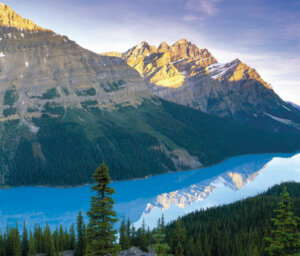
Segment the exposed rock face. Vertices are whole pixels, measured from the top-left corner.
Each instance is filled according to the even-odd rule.
[[[0,121],[20,119],[24,120],[40,116],[47,104],[58,104],[66,108],[71,106],[81,108],[81,102],[94,101],[92,105],[112,109],[117,105],[121,106],[128,105],[139,105],[144,98],[151,97],[151,94],[143,81],[136,72],[128,67],[124,61],[118,58],[99,56],[80,47],[74,42],[63,36],[58,35],[50,31],[38,31],[33,33],[27,30],[21,30],[11,27],[0,27],[2,38],[0,42],[0,84],[0,97],[5,100],[0,102]]]
[[[300,116],[298,111],[293,107],[285,102],[272,90],[271,86],[262,79],[256,70],[236,59],[229,63],[223,64],[219,64],[209,51],[205,49],[200,49],[195,45],[183,39],[170,46],[164,42],[157,48],[145,42],[130,49],[122,55],[129,65],[135,68],[146,80],[149,88],[158,96],[170,101],[202,110],[202,111],[245,124],[274,131],[290,131],[297,132],[300,122]],[[277,121],[283,118],[290,121],[288,126],[286,122]]]
[[[158,48],[151,46],[146,42],[142,42],[141,45],[136,46],[126,52],[122,55],[127,61],[128,64],[136,69],[147,80],[149,84],[153,84],[157,86],[175,88],[182,86],[186,75],[194,76],[198,72],[197,67],[215,63],[216,61],[209,52],[205,49],[200,50],[198,47],[184,39],[182,39],[175,43],[174,45],[170,46],[164,42],[160,44]]]
[[[36,31],[46,31],[46,29],[44,29],[38,26],[28,19],[25,19],[19,15],[14,12],[8,5],[0,3],[0,26],[5,27],[12,27],[23,30]]]
[[[119,256],[155,256],[158,254],[154,253],[146,253],[142,251],[136,247],[131,247],[130,249],[123,251],[119,252],[118,255]]]
[[[102,53],[99,55],[106,56],[117,57],[121,58],[122,57],[122,53],[120,52],[116,52],[113,51],[109,52]]]

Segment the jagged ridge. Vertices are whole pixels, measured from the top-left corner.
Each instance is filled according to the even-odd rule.
[[[283,101],[273,90],[271,86],[261,78],[257,71],[246,64],[237,59],[225,64],[220,64],[207,49],[200,49],[195,45],[185,39],[182,39],[170,46],[164,42],[158,47],[152,46],[145,42],[130,49],[122,55],[129,65],[135,68],[146,80],[149,88],[158,96],[170,101],[202,110],[202,111],[245,124],[274,131],[297,132],[300,126],[300,113],[292,106]]]

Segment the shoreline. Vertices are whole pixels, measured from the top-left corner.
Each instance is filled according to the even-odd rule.
[[[259,155],[271,155],[269,154],[276,155],[284,154],[287,155],[291,155],[290,157],[300,153],[300,151],[298,150],[294,152],[288,152],[282,153],[284,152],[268,153],[248,154],[243,154],[230,157],[224,159],[216,163],[209,165],[204,166],[197,169],[190,169],[174,171],[165,172],[163,173],[150,175],[138,178],[119,180],[112,180],[111,183],[120,182],[131,181],[147,179],[155,176],[162,175],[170,173],[174,173],[199,170],[206,168],[207,168],[221,164],[226,161],[233,158],[240,157],[250,156]],[[18,186],[0,185],[0,190],[4,190],[18,188],[32,187],[35,188],[54,188],[59,189],[78,188],[94,184],[92,183],[83,183],[85,184],[60,186],[42,185],[26,185]]]

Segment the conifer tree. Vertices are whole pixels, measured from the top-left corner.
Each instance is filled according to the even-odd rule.
[[[38,225],[37,227],[35,224],[34,231],[34,236],[35,246],[37,253],[40,253],[44,251],[43,244],[43,236],[41,227]]]
[[[195,244],[195,250],[193,252],[192,256],[201,256],[205,255],[207,256],[210,254],[203,254],[203,249],[201,239],[201,237],[199,236]]]
[[[64,249],[65,245],[65,236],[64,232],[63,227],[64,226],[60,225],[58,236],[58,251],[60,252],[64,251],[65,247]]]
[[[136,230],[133,224],[130,229],[129,227],[129,231],[128,233],[130,237],[130,242],[131,246],[135,246],[139,245],[137,243],[137,237]]]
[[[21,247],[19,231],[17,225],[16,228],[13,228],[9,229],[8,240],[8,252],[10,252],[11,253],[7,255],[20,256],[22,255],[22,251]]]
[[[143,219],[141,231],[140,247],[140,248],[142,251],[147,252],[148,250],[148,242],[147,238],[146,229],[145,219]]]
[[[74,224],[72,224],[70,228],[69,235],[69,250],[74,250],[76,245],[76,241],[75,230]]]
[[[50,228],[48,224],[47,223],[44,231],[44,252],[46,255],[47,256],[54,256],[55,248],[54,249],[54,244],[53,242],[51,233]]]
[[[29,240],[29,245],[28,252],[28,256],[32,256],[37,254],[37,251],[36,251],[34,238],[32,233],[30,231]]]
[[[5,240],[4,235],[2,235],[1,229],[0,231],[0,256],[6,256],[5,247]]]
[[[58,256],[59,254],[59,241],[58,228],[56,227],[55,231],[54,231],[52,236],[54,247],[55,255]]]
[[[211,234],[211,255],[214,256],[219,256],[219,246],[218,241],[219,243],[219,236],[218,225],[215,221],[215,223],[213,223]]]
[[[70,248],[70,235],[65,227],[64,234],[64,250],[69,250]]]
[[[300,255],[300,233],[297,228],[299,227],[299,218],[295,216],[292,210],[292,201],[286,187],[284,187],[284,191],[281,195],[281,200],[278,205],[280,209],[275,209],[274,211],[276,214],[276,218],[273,218],[272,221],[274,224],[274,228],[271,232],[273,237],[265,239],[269,242],[269,247],[266,248],[266,250],[271,256],[284,255],[289,256]]]
[[[117,222],[116,213],[113,209],[114,201],[112,196],[115,192],[113,188],[109,187],[111,180],[109,174],[108,167],[103,164],[98,167],[93,177],[95,184],[90,188],[94,194],[91,198],[91,207],[87,214],[89,218],[88,233],[87,255],[98,255],[96,256],[112,255],[116,253],[117,247],[115,243],[116,239],[116,230],[114,230],[113,225]]]
[[[153,238],[155,242],[152,246],[152,247],[155,251],[157,254],[157,256],[166,256],[169,249],[169,247],[167,243],[165,242],[166,234],[164,233],[163,232],[164,229],[162,224],[161,219],[159,219],[155,230],[153,236]]]
[[[186,230],[180,218],[179,217],[175,224],[175,229],[173,235],[172,243],[171,246],[173,250],[172,250],[175,256],[183,256],[184,254],[184,245],[186,241]]]
[[[132,244],[132,239],[133,241],[134,234],[132,234],[131,223],[129,217],[127,218],[126,231],[126,236],[128,240],[127,243],[128,243],[127,247],[129,248]],[[132,227],[134,231],[135,234],[135,229],[132,225]]]
[[[195,250],[195,245],[193,237],[189,237],[188,242],[187,240],[186,254],[190,256],[193,256],[193,254]]]
[[[121,247],[122,250],[125,250],[129,248],[130,246],[130,237],[128,236],[128,232],[125,220],[125,219],[124,215],[123,218],[121,222],[120,230],[120,234],[119,243]],[[130,233],[129,234],[130,236]]]
[[[77,238],[75,250],[75,256],[83,256],[85,253],[86,246],[85,237],[85,227],[83,218],[82,213],[81,211],[80,211],[77,218]]]
[[[23,226],[22,241],[22,256],[27,256],[29,247],[28,234],[28,233],[25,222],[24,222]]]

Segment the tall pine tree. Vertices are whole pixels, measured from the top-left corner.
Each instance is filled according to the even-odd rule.
[[[292,201],[290,196],[285,186],[284,191],[281,195],[281,200],[279,203],[279,209],[273,210],[277,215],[272,220],[274,224],[274,228],[271,232],[273,237],[265,239],[271,244],[265,249],[271,256],[284,255],[289,256],[300,255],[300,233],[297,228],[299,225],[299,218],[295,216],[292,210]]]
[[[93,176],[93,179],[95,183],[90,189],[96,194],[91,197],[91,207],[87,214],[89,218],[88,233],[87,255],[95,255],[99,256],[112,255],[116,254],[117,250],[117,247],[115,243],[116,239],[116,230],[114,230],[113,225],[117,222],[116,213],[113,209],[114,201],[112,196],[115,192],[113,188],[109,187],[111,180],[109,175],[108,168],[105,164],[101,164],[103,165],[99,166]]]
[[[32,256],[37,254],[37,252],[35,246],[34,238],[31,232],[30,231],[29,240],[29,245],[28,252],[28,256]]]
[[[25,222],[24,222],[23,226],[22,241],[22,256],[27,256],[29,248],[28,233]]]
[[[156,242],[151,246],[157,254],[157,256],[166,256],[169,249],[169,247],[167,243],[165,242],[166,236],[166,235],[164,232],[165,229],[164,224],[164,219],[162,222],[161,219],[159,219],[157,224],[157,228],[154,230],[153,239]]]
[[[121,247],[122,250],[125,250],[129,248],[130,246],[130,232],[128,235],[127,228],[125,219],[124,215],[123,217],[120,228],[120,234],[119,243]],[[130,227],[129,228],[130,230]]]
[[[75,256],[83,256],[85,253],[86,246],[85,239],[85,231],[84,222],[82,214],[82,212],[80,211],[77,218],[77,237],[75,251]]]

